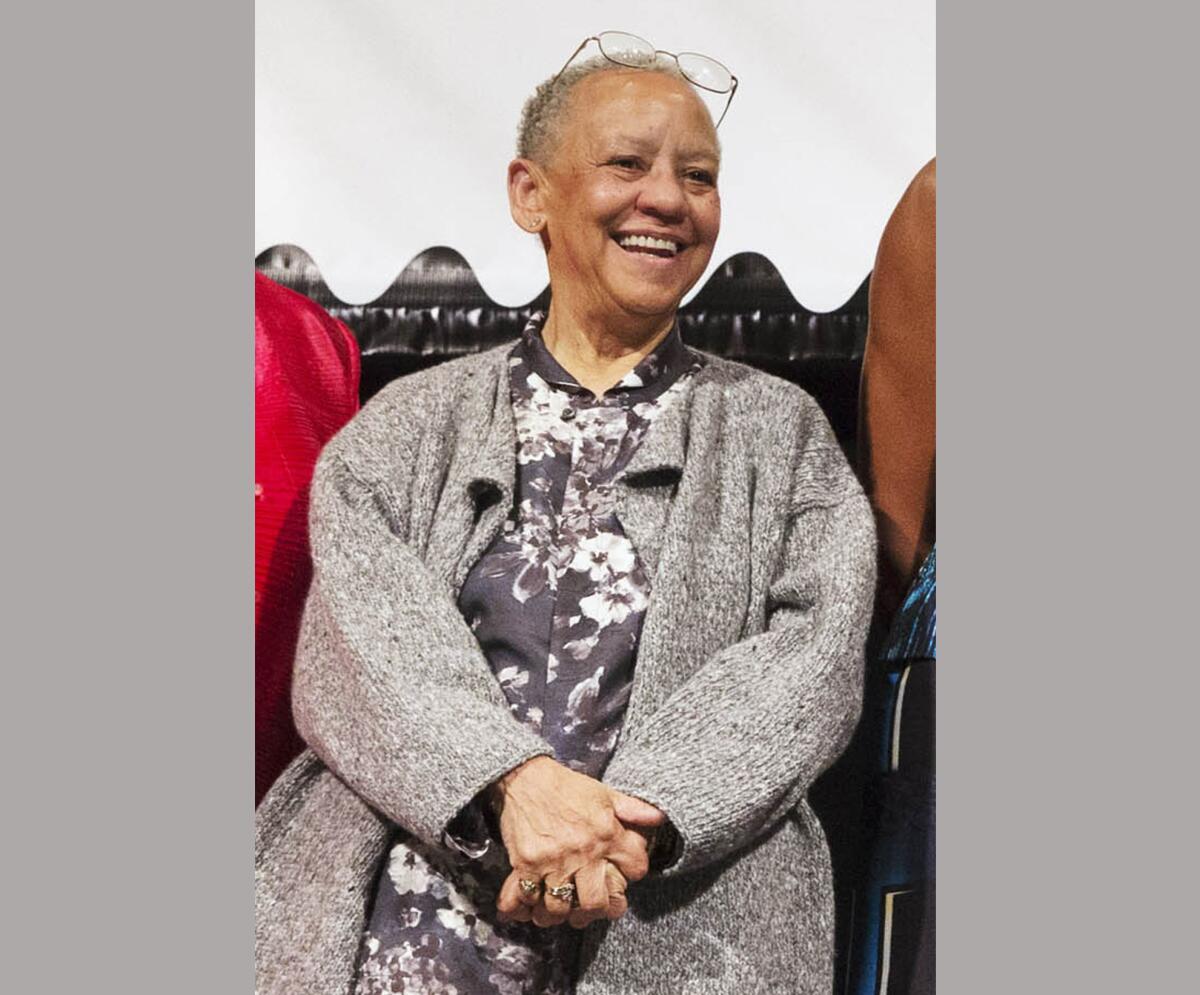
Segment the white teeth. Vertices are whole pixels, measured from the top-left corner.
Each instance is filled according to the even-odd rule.
[[[669,251],[673,254],[677,254],[680,246],[669,240],[649,236],[635,235],[628,235],[620,238],[619,243],[622,247],[632,247],[651,248]]]

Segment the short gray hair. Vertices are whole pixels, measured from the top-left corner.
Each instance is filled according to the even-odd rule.
[[[544,80],[524,104],[518,129],[516,153],[518,157],[530,159],[543,165],[547,163],[558,141],[563,115],[575,86],[584,79],[601,72],[626,70],[630,69],[599,55],[568,68],[557,77]],[[666,74],[687,82],[674,58],[658,55],[654,63],[636,70]]]

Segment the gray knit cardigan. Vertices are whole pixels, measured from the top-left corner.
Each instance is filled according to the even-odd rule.
[[[630,911],[617,923],[594,923],[586,932],[578,995],[828,995],[832,987],[833,911],[831,869],[823,831],[804,798],[810,783],[844,748],[861,710],[862,654],[875,585],[875,539],[872,513],[817,404],[794,384],[709,356],[685,401],[662,415],[616,482],[618,518],[652,577],[625,728],[603,781],[664,810],[683,839],[679,858],[669,869],[630,886]],[[467,573],[500,529],[513,501],[516,440],[504,346],[401,379],[385,388],[325,447],[310,494],[314,572],[295,669],[294,708],[298,728],[310,747],[281,776],[256,813],[256,984],[259,995],[344,995],[350,991],[366,908],[394,824],[437,847],[447,824],[485,785],[532,756],[552,752],[537,735],[517,722],[454,600]]]

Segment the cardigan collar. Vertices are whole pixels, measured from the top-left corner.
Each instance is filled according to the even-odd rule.
[[[516,428],[508,387],[507,375],[511,345],[492,350],[491,360],[481,377],[475,377],[475,389],[483,394],[476,398],[481,404],[482,425],[476,420],[478,440],[471,462],[472,474],[466,486],[473,499],[489,488],[500,490],[506,503],[511,500],[515,487],[515,472]]]

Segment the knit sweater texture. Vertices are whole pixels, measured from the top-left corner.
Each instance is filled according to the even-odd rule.
[[[804,794],[848,742],[861,707],[863,649],[875,583],[875,533],[870,509],[816,402],[793,384],[711,356],[682,403],[663,413],[617,481],[617,516],[651,576],[652,587],[624,729],[603,781],[664,810],[682,839],[679,858],[667,869],[631,886],[626,916],[587,928],[577,995],[828,995],[832,987],[833,895],[827,844]],[[401,379],[380,392],[325,448],[313,479],[310,530],[315,568],[294,676],[294,717],[309,748],[284,772],[256,813],[256,958],[258,995],[347,995],[366,908],[394,824],[437,847],[448,824],[489,782],[550,747],[514,716],[454,600],[467,573],[498,532],[513,502],[516,438],[507,380],[507,345]]]

